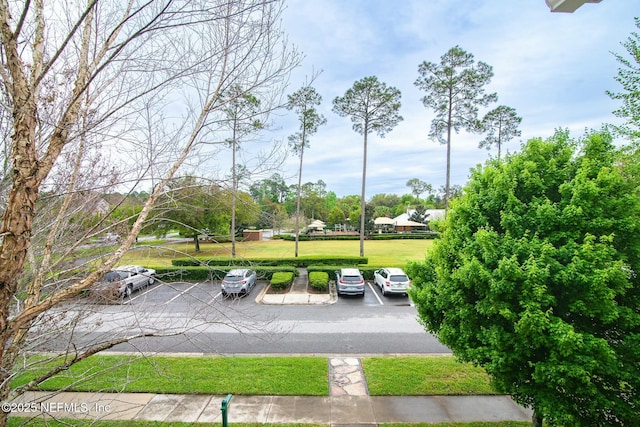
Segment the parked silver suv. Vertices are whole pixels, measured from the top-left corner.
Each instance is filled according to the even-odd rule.
[[[365,282],[361,272],[355,268],[344,268],[339,271],[336,271],[336,286],[338,295],[359,295],[364,296],[365,292]]]

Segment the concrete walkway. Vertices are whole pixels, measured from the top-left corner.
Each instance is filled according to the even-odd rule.
[[[334,425],[397,423],[402,422],[417,423],[491,421],[531,421],[531,413],[516,404],[507,396],[414,396],[406,397],[345,395],[316,397],[304,396],[232,396],[227,414],[229,423],[314,423]],[[49,419],[58,418],[85,419],[199,422],[221,423],[221,402],[227,396],[213,395],[182,395],[123,393],[113,394],[103,393],[61,393],[29,392],[20,399],[26,406],[20,406],[18,401],[14,402],[17,407],[12,416],[35,417]]]

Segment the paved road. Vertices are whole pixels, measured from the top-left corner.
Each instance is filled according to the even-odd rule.
[[[115,336],[123,337],[138,333],[154,334],[158,336],[133,339],[130,343],[113,347],[114,351],[133,351],[232,354],[315,354],[319,355],[410,354],[449,353],[448,349],[427,333],[417,321],[415,308],[406,297],[382,297],[376,289],[368,286],[365,297],[340,297],[336,303],[316,306],[274,306],[259,304],[256,299],[265,284],[260,282],[249,296],[241,299],[222,299],[219,283],[204,283],[160,283],[134,295],[133,299],[122,305],[100,305],[81,303],[60,313],[66,319],[71,319],[73,314],[82,312],[83,321],[76,325],[71,339],[68,330],[62,334],[66,339],[57,339],[53,346],[59,349],[71,340],[77,346],[100,342]],[[62,321],[52,321],[60,326]]]

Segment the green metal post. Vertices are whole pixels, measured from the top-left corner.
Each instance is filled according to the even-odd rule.
[[[232,394],[228,394],[226,398],[222,400],[221,410],[222,412],[222,427],[228,427],[228,419],[227,415],[230,404],[231,398],[232,398]]]

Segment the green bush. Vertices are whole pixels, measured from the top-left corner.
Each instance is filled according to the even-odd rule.
[[[312,288],[319,291],[326,291],[328,287],[329,278],[329,274],[325,272],[315,271],[308,274],[309,282]]]
[[[295,275],[291,272],[285,272],[280,271],[273,273],[270,284],[273,289],[278,290],[284,289],[288,287],[293,281]]]

